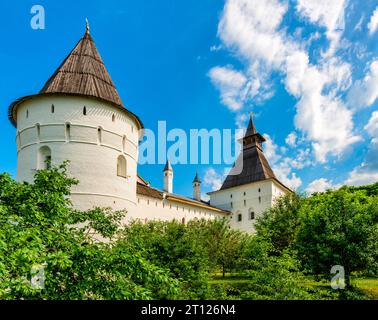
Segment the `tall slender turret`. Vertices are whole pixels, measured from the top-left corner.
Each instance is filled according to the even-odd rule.
[[[168,159],[167,162],[163,171],[164,175],[164,179],[163,177],[164,182],[164,186],[163,188],[165,192],[172,193],[173,191],[173,169]]]

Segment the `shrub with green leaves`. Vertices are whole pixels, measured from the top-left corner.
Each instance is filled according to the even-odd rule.
[[[68,177],[66,171],[66,164],[46,170],[37,171],[33,184],[15,182],[8,174],[0,174],[0,299],[151,299],[168,298],[176,295],[178,283],[175,279],[170,278],[166,270],[153,264],[142,256],[126,246],[117,242],[99,242],[94,239],[93,234],[107,239],[114,237],[125,213],[106,210],[94,209],[87,212],[77,212],[72,209],[68,198],[71,186],[78,182]],[[33,269],[40,269],[44,268],[44,289],[31,285]]]

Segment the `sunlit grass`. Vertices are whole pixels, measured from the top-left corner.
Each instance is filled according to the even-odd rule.
[[[351,280],[352,285],[358,289],[370,299],[378,300],[378,278],[357,277],[353,277]],[[221,273],[213,273],[211,279],[209,283],[218,285],[222,284],[234,286],[248,284],[251,280],[241,274],[230,273],[226,273],[224,279]],[[323,280],[317,281],[313,276],[307,276],[304,280],[304,286],[311,288],[332,292],[329,281]]]

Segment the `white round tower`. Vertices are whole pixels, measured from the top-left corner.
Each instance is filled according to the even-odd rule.
[[[9,109],[9,119],[17,127],[18,172],[18,180],[32,182],[36,170],[46,168],[49,164],[56,165],[66,160],[70,162],[68,169],[69,174],[80,181],[72,190],[71,200],[77,209],[83,210],[95,207],[111,207],[115,209],[130,209],[136,205],[136,192],[138,149],[142,124],[136,115],[125,109],[114,85],[102,61],[87,27],[85,34],[38,94],[22,98],[12,103]]]

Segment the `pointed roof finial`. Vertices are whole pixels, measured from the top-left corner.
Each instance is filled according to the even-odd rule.
[[[253,123],[253,117],[254,113],[252,112],[250,112],[250,118],[248,126],[246,131],[245,136],[250,136],[248,135],[256,134],[257,132],[255,127]]]
[[[195,179],[194,177],[193,183],[197,182],[200,183],[201,183],[201,182],[198,176],[198,172],[196,172]]]
[[[166,164],[163,170],[163,172],[166,171],[173,171],[173,169],[169,160],[167,160]]]
[[[88,18],[86,18],[86,34],[89,34],[90,32],[90,28]]]

